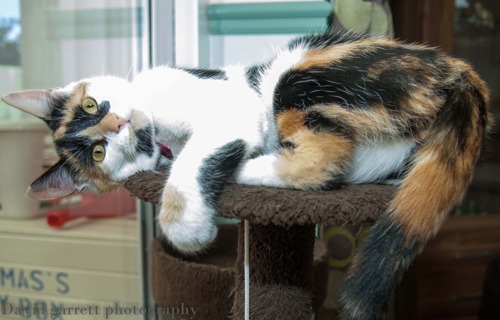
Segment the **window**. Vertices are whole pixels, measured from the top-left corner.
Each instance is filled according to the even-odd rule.
[[[85,319],[140,319],[146,317],[145,308],[148,304],[148,277],[143,263],[147,257],[145,250],[148,244],[145,234],[152,234],[145,223],[154,219],[150,205],[139,204],[124,191],[100,197],[87,193],[69,196],[58,202],[38,202],[30,200],[25,196],[26,189],[55,159],[48,130],[43,122],[31,116],[26,115],[0,102],[0,166],[0,319],[74,319],[76,314]],[[131,78],[151,63],[150,16],[150,1],[134,0],[1,0],[0,5],[0,96],[19,90],[58,87],[89,76],[108,74]],[[169,41],[162,44],[165,51],[173,43]]]

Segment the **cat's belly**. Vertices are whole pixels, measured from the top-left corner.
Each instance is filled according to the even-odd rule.
[[[353,160],[349,169],[345,177],[345,182],[355,184],[375,182],[386,179],[387,177],[401,169],[412,152],[416,144],[413,140],[402,140],[393,142],[380,142],[360,145],[355,149]]]

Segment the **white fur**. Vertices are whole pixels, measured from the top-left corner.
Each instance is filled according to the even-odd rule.
[[[351,166],[346,176],[345,181],[352,184],[357,184],[375,182],[379,181],[403,166],[405,160],[406,160],[415,144],[413,141],[408,141],[403,140],[399,141],[389,142],[377,141],[357,146],[356,148]]]
[[[147,107],[150,112],[155,115],[154,120],[158,135],[154,138],[163,142],[171,147],[175,160],[167,183],[182,193],[186,201],[186,206],[180,218],[167,225],[162,225],[162,230],[170,241],[180,250],[186,252],[198,251],[212,241],[216,234],[216,228],[213,221],[214,209],[204,203],[197,179],[198,173],[204,159],[212,154],[221,146],[238,139],[244,140],[248,147],[247,154],[254,152],[262,143],[269,125],[265,107],[259,97],[246,83],[244,69],[235,67],[227,72],[229,80],[201,80],[185,72],[164,67],[142,73],[133,83],[134,88],[141,98],[137,105]],[[160,214],[168,216],[170,212],[164,212],[162,207]]]
[[[236,176],[236,182],[241,184],[254,185],[263,185],[273,187],[283,188],[287,186],[282,179],[276,174],[275,166],[277,161],[278,156],[274,154],[258,156],[257,158],[246,161],[241,167]]]
[[[210,147],[206,144],[202,146],[202,141],[197,139],[196,135],[193,138],[198,141],[193,141],[186,147],[173,164],[170,177],[167,182],[167,186],[174,186],[177,191],[181,193],[185,199],[185,208],[183,213],[177,220],[170,224],[161,225],[162,230],[169,240],[180,250],[187,253],[199,251],[203,247],[212,242],[216,236],[217,230],[213,221],[215,210],[204,203],[202,194],[197,181],[198,169],[203,163],[203,158],[198,157],[200,153],[209,154],[214,152],[215,148]],[[160,216],[170,214],[162,208],[160,211]]]
[[[162,225],[162,230],[173,244],[180,250],[187,252],[196,251],[212,241],[216,234],[216,228],[213,222],[214,209],[205,203],[198,179],[199,170],[205,158],[216,152],[217,148],[236,140],[245,140],[247,156],[261,149],[264,140],[271,136],[276,136],[274,123],[268,115],[268,110],[255,91],[247,85],[244,68],[238,67],[228,68],[227,73],[229,80],[203,80],[184,71],[165,67],[159,67],[142,73],[131,83],[123,79],[106,76],[81,80],[87,83],[86,95],[94,98],[99,104],[107,100],[110,104],[110,111],[128,122],[117,132],[107,132],[104,137],[93,137],[100,139],[105,138],[107,142],[105,159],[98,164],[112,180],[122,181],[139,171],[155,170],[160,156],[160,151],[155,142],[160,142],[169,146],[173,152],[174,160],[167,184],[180,192],[185,200],[184,212],[178,218],[168,225]],[[154,151],[152,156],[137,152],[136,130],[153,125],[155,130],[151,135]],[[77,83],[72,83],[61,90],[67,93],[73,92]],[[161,209],[160,215],[167,216],[172,213],[164,212],[166,206]]]

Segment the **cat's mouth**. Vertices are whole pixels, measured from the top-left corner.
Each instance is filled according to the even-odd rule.
[[[144,145],[151,144],[151,138],[154,134],[155,129],[153,127],[151,119],[143,112],[136,110],[132,110],[129,122],[135,135],[140,143],[144,141]],[[155,144],[159,147],[160,153],[162,156],[170,160],[173,160],[173,152],[169,146],[159,141],[155,141]]]
[[[160,148],[160,154],[170,160],[173,160],[173,154],[171,149],[166,145],[160,142],[156,141],[156,145]]]

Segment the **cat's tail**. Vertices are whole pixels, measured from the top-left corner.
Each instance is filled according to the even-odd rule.
[[[488,110],[489,94],[486,85],[470,67],[455,59],[452,66],[458,70],[446,89],[447,100],[438,112],[427,136],[416,152],[410,167],[386,213],[372,228],[369,235],[356,254],[345,284],[343,299],[344,311],[344,319],[370,320],[383,318],[392,289],[428,240],[435,235],[451,208],[461,200],[472,178],[474,166],[478,159],[488,125],[492,125],[492,118]]]

